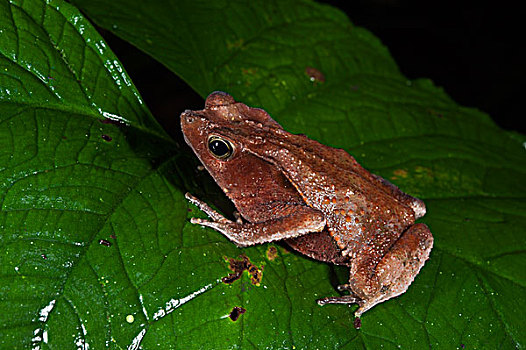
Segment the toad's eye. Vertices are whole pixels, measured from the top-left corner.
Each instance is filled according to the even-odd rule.
[[[225,139],[218,136],[210,136],[208,140],[208,147],[213,156],[219,159],[225,160],[232,156],[234,149],[234,147],[231,142]]]

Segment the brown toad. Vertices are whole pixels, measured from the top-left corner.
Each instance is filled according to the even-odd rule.
[[[356,303],[360,306],[354,315],[358,317],[375,305],[405,292],[428,258],[433,244],[432,234],[425,224],[415,224],[415,220],[423,216],[426,211],[424,203],[419,199],[409,196],[384,179],[369,172],[357,163],[355,159],[343,150],[326,146],[303,135],[295,135],[286,131],[264,111],[235,101],[229,94],[215,91],[207,97],[204,110],[196,111],[186,110],[181,116],[181,124],[184,137],[208,171],[234,204],[244,220],[230,221],[193,196],[187,194],[188,199],[207,213],[211,220],[193,218],[190,222],[213,228],[222,233],[239,246],[246,246],[284,239],[294,249],[317,260],[348,266],[350,270],[349,283],[339,287],[340,290],[348,290],[350,295],[323,298],[317,301],[320,305],[331,303]]]

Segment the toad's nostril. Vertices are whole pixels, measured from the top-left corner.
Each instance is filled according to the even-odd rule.
[[[195,116],[194,116],[192,111],[190,110],[184,110],[186,111],[182,112],[180,118],[182,123],[193,123],[195,120]]]
[[[190,114],[189,114],[185,112],[184,117],[185,121],[188,123],[193,123],[195,121],[195,117]]]

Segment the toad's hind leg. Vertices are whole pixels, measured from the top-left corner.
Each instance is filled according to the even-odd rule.
[[[378,304],[389,299],[400,295],[406,291],[428,258],[433,245],[433,237],[428,227],[424,224],[415,224],[408,228],[403,234],[382,258],[376,267],[374,273],[377,278],[373,280],[377,286],[370,286],[369,291],[376,290],[372,293],[367,295],[360,304],[360,308],[355,312],[355,316],[359,317],[363,313]]]
[[[404,293],[412,282],[429,256],[433,243],[433,238],[427,226],[423,224],[415,224],[407,229],[401,237],[397,240],[372,271],[368,266],[355,265],[351,269],[350,284],[341,286],[339,290],[351,290],[351,295],[324,298],[317,301],[320,305],[329,304],[343,304],[356,303],[360,306],[354,315],[359,318],[363,313],[379,303]]]

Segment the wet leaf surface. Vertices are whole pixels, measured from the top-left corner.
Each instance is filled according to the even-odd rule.
[[[192,348],[323,348],[507,348],[524,347],[526,330],[520,311],[526,309],[525,166],[524,136],[502,131],[483,113],[456,105],[443,91],[426,80],[406,81],[384,47],[365,29],[354,27],[340,11],[314,3],[297,1],[258,3],[207,2],[74,1],[92,20],[138,46],[178,74],[203,96],[214,90],[224,90],[247,104],[264,107],[287,129],[347,150],[368,168],[425,200],[429,211],[422,221],[429,225],[436,239],[432,256],[408,292],[365,313],[360,331],[353,327],[352,309],[335,305],[318,307],[314,299],[336,294],[334,285],[345,282],[346,270],[312,261],[277,245],[269,259],[269,244],[240,250],[214,231],[190,225],[187,218],[202,214],[185,202],[182,194],[197,183],[191,179],[196,162],[169,139],[150,114],[120,63],[91,25],[74,6],[60,1],[0,1],[0,304],[0,348],[106,348],[179,348],[183,345]],[[229,285],[220,280],[232,273],[228,261],[243,255],[263,273],[259,285],[253,284],[247,271]],[[236,307],[246,311],[234,322],[230,316]]]

